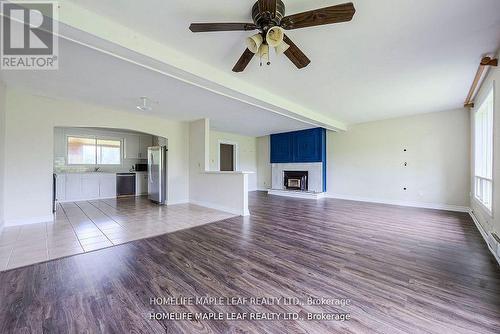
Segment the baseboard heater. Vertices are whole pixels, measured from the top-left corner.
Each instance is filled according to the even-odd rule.
[[[499,263],[500,266],[500,237],[495,233],[488,233],[488,238],[487,242],[492,252]]]
[[[473,210],[472,209],[469,213],[476,227],[480,233],[485,243],[499,265],[500,265],[500,237],[496,233],[492,232],[493,233],[487,232],[478,220]]]
[[[491,237],[493,240],[491,241],[495,242],[496,250],[498,255],[500,256],[500,237],[495,233],[491,233]]]

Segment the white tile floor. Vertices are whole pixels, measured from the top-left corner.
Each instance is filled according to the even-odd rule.
[[[191,204],[172,205],[161,207],[153,204],[144,197],[65,203],[59,205],[53,222],[5,228],[0,235],[0,271],[11,269],[49,260],[105,248],[131,241],[150,237],[226,219],[235,216],[231,214]]]

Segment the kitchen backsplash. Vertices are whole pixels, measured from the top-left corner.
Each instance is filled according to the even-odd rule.
[[[82,166],[66,165],[66,161],[65,157],[55,157],[54,162],[54,173],[78,173],[89,172],[94,171],[94,167],[88,166]],[[143,159],[125,159],[122,166],[112,166],[100,167],[99,171],[108,172],[129,172],[136,163],[147,163],[147,160]]]

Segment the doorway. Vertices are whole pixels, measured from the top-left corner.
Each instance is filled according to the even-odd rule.
[[[219,170],[222,171],[235,171],[236,169],[236,147],[234,144],[224,143],[219,143]]]

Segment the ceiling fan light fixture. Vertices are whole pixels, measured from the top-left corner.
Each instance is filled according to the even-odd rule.
[[[242,31],[259,30],[258,34],[246,39],[247,46],[233,68],[233,72],[243,72],[255,55],[259,55],[262,66],[262,58],[266,58],[269,65],[269,47],[274,47],[277,54],[284,54],[299,70],[309,65],[311,61],[300,49],[284,32],[297,29],[334,24],[351,21],[356,11],[353,3],[351,2],[315,9],[289,15],[285,15],[285,5],[282,0],[257,0],[253,6],[251,11],[253,23],[192,23],[189,28],[193,32]],[[267,48],[261,46],[266,44]]]
[[[255,54],[257,54],[258,53],[260,48],[263,43],[263,38],[261,34],[259,33],[260,34],[256,34],[246,39],[247,48],[252,52]]]
[[[269,45],[264,43],[264,44],[261,45],[259,49],[259,55],[261,59],[261,64],[263,59],[267,64],[268,65],[270,65],[269,49]]]
[[[282,44],[284,39],[284,29],[280,27],[276,26],[274,26],[267,31],[266,37],[266,41],[269,46],[275,48]]]

